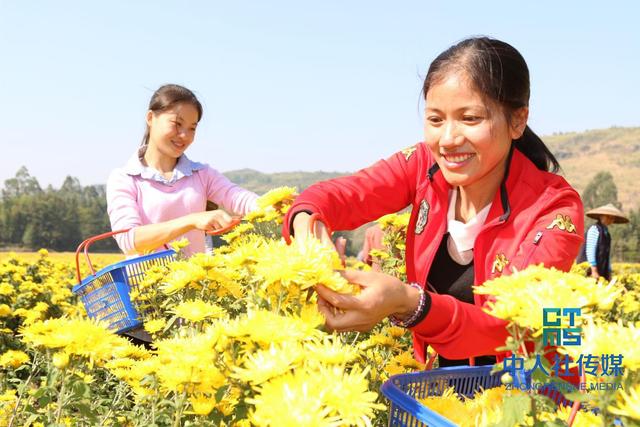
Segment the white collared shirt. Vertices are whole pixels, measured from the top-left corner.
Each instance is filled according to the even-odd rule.
[[[130,157],[124,168],[124,172],[131,176],[139,175],[144,179],[152,180],[169,186],[173,185],[180,179],[186,176],[191,176],[193,172],[205,168],[205,164],[190,160],[184,153],[180,156],[174,168],[173,173],[170,179],[165,178],[162,173],[151,167],[144,165],[142,161],[147,147],[143,146],[138,149],[136,153]]]
[[[459,189],[455,188],[449,192],[449,205],[447,217],[448,221],[447,228],[449,235],[447,246],[449,254],[456,263],[463,265],[468,265],[473,259],[473,249],[476,238],[485,222],[492,204],[491,202],[481,210],[472,218],[468,222],[464,223],[455,219],[455,212],[458,190]]]

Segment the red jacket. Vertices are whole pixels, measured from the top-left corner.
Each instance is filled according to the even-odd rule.
[[[352,175],[318,183],[305,190],[296,200],[284,221],[283,234],[288,242],[292,215],[303,210],[319,213],[324,222],[333,230],[349,230],[376,219],[385,214],[396,212],[411,204],[413,208],[407,232],[406,259],[408,280],[424,287],[433,260],[446,229],[450,186],[444,178],[426,144],[419,143]],[[484,226],[476,239],[474,249],[474,287],[488,280],[535,263],[568,271],[580,248],[583,238],[583,206],[579,195],[561,176],[540,170],[518,150],[512,150],[504,180],[495,196]],[[496,348],[504,345],[507,335],[506,322],[483,312],[482,307],[488,299],[486,295],[475,295],[475,304],[464,303],[451,296],[431,293],[431,308],[425,319],[412,329],[414,348],[418,360],[424,361],[426,344],[430,344],[441,355],[450,359],[462,359],[480,355],[497,354]]]

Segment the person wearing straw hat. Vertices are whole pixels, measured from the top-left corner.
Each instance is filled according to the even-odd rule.
[[[591,276],[595,278],[603,277],[607,280],[611,280],[611,266],[610,259],[611,237],[608,230],[608,225],[616,223],[629,223],[628,219],[617,207],[610,203],[585,212],[587,216],[598,221],[588,229],[586,238],[585,249],[587,261],[591,267]]]

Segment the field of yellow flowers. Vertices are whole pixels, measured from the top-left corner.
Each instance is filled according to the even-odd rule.
[[[178,255],[172,263],[152,267],[131,296],[153,345],[141,346],[109,331],[106,324],[87,320],[83,307],[70,290],[76,284],[73,254],[49,254],[45,249],[35,254],[0,254],[0,426],[85,425],[144,426],[299,426],[386,425],[388,403],[378,392],[380,385],[391,375],[425,369],[412,357],[410,336],[405,330],[382,323],[369,333],[331,334],[323,329],[323,319],[316,309],[313,286],[320,283],[339,292],[358,293],[358,286],[349,283],[336,271],[344,268],[336,253],[315,241],[285,243],[278,237],[282,218],[295,196],[293,188],[279,188],[260,198],[261,209],[224,237],[228,244],[210,254],[200,254],[184,260],[179,253],[185,242],[173,243]],[[606,424],[615,417],[630,426],[640,422],[639,340],[640,276],[635,265],[624,265],[624,273],[609,285],[598,284],[580,274],[582,265],[569,275],[536,267],[488,284],[484,290],[496,297],[488,311],[511,322],[512,336],[504,346],[521,355],[525,340],[537,347],[527,354],[527,362],[544,351],[538,338],[540,319],[533,313],[551,301],[560,307],[577,304],[584,309],[585,348],[568,350],[594,353],[621,352],[625,355],[625,372],[619,379],[624,385],[622,390],[585,395],[585,404],[600,408],[599,415],[582,410],[574,425]],[[562,424],[567,418],[560,408],[545,407],[536,395],[504,391],[502,387],[463,401],[450,389],[443,397],[426,399],[423,403],[453,419],[463,413],[470,425],[505,425],[503,403],[525,396],[527,400],[511,425]],[[382,217],[387,250],[374,254],[388,273],[404,278],[404,240],[408,214]],[[91,259],[98,268],[122,260],[120,255],[97,255]],[[350,259],[349,268],[368,268]],[[83,264],[82,277],[89,275]]]

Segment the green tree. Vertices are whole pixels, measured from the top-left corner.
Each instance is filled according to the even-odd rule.
[[[607,171],[600,171],[593,177],[583,192],[582,197],[585,211],[600,206],[610,203],[614,204],[616,207],[621,208],[621,204],[618,200],[618,190],[611,173]]]
[[[31,176],[26,167],[22,166],[17,172],[14,178],[7,179],[1,192],[0,225],[0,242],[5,245],[12,245],[21,244],[23,234],[28,221],[25,211],[29,206],[30,199],[35,195],[42,194],[42,190],[36,178]]]
[[[73,250],[81,240],[77,207],[68,200],[59,191],[51,190],[38,197],[33,198],[27,212],[28,222],[22,237],[22,243],[30,249],[46,248],[61,251]]]
[[[14,178],[7,179],[4,183],[4,187],[2,191],[2,196],[3,200],[7,200],[25,195],[30,195],[43,192],[36,178],[31,176],[25,166],[22,166],[17,172]]]

